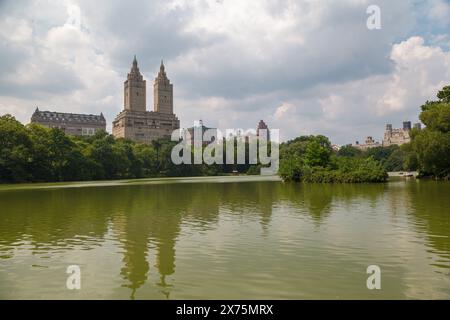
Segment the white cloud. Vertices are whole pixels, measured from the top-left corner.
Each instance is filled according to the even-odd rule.
[[[23,19],[18,19],[9,17],[4,20],[2,24],[2,28],[0,28],[0,35],[4,38],[15,44],[20,44],[30,40],[32,36],[32,29],[27,21]]]
[[[430,2],[430,9],[428,14],[431,19],[437,20],[444,25],[449,25],[450,23],[450,4],[444,0],[429,0]]]
[[[450,82],[450,53],[444,51],[438,47],[428,46],[424,45],[424,39],[420,37],[412,37],[407,40],[393,46],[391,58],[395,63],[395,70],[389,81],[383,97],[379,102],[377,106],[379,115],[389,114],[392,111],[397,111],[406,110],[409,108],[417,108],[421,103],[434,98],[438,90]]]
[[[290,115],[288,114],[292,114],[295,109],[295,106],[291,103],[284,103],[275,109],[274,118],[277,120],[284,119]]]
[[[403,120],[418,121],[419,108],[425,101],[434,99],[438,90],[450,82],[450,52],[444,52],[441,48],[424,45],[424,40],[420,37],[413,37],[393,46],[391,53],[391,59],[394,64],[393,73],[385,75],[368,77],[364,79],[344,83],[325,86],[315,93],[317,98],[312,100],[298,100],[294,103],[290,102],[285,102],[274,111],[274,122],[285,130],[290,138],[300,134],[299,127],[307,125],[313,133],[321,132],[330,136],[340,143],[350,143],[370,135],[381,139],[383,124],[389,122],[400,126]],[[320,117],[305,116],[305,111],[298,111],[303,106],[308,109],[322,111]],[[291,122],[293,118],[298,120],[299,125]]]
[[[11,112],[12,108],[18,111],[12,113],[17,115],[19,119],[27,123],[35,107],[70,112],[81,112],[96,113],[112,111],[118,111],[120,107],[119,92],[121,88],[121,79],[111,66],[106,56],[99,53],[93,36],[84,28],[75,21],[70,19],[73,12],[74,5],[68,2],[66,10],[61,12],[65,18],[61,19],[64,23],[50,27],[45,31],[31,38],[32,31],[25,32],[26,26],[25,22],[21,24],[20,30],[13,34],[6,31],[6,39],[10,42],[26,43],[25,50],[30,50],[30,54],[24,59],[11,71],[0,74],[0,81],[8,90],[4,89],[0,98],[0,113]],[[114,110],[110,109],[114,106],[118,107]],[[7,20],[6,25],[11,24]]]

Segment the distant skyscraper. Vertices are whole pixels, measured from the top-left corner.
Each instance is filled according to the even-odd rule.
[[[166,114],[173,114],[173,86],[167,76],[165,71],[165,67],[162,60],[161,62],[160,71],[155,79],[154,84],[154,111]]]
[[[124,83],[124,110],[118,114],[116,118],[113,122],[113,135],[117,138],[128,138],[138,142],[149,143],[154,140],[161,138],[169,138],[174,130],[179,128],[179,120],[173,112],[173,86],[167,77],[164,64],[161,60],[160,70],[154,81],[154,111],[147,111],[146,104],[146,82],[140,72],[136,58],[134,57],[131,70],[127,75],[127,79]]]
[[[267,140],[270,140],[270,131],[266,123],[262,120],[260,120],[257,127],[256,132],[256,133],[259,138],[260,134],[260,130],[267,130],[266,136]]]
[[[124,83],[124,109],[131,111],[137,111],[146,112],[146,82],[143,78],[138,67],[137,61],[135,56],[133,61],[131,70],[128,74],[127,79]]]

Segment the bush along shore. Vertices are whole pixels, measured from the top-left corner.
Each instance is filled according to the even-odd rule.
[[[311,183],[352,183],[375,182],[385,182],[388,177],[387,171],[380,162],[375,160],[372,156],[364,157],[362,155],[354,156],[343,156],[333,152],[328,138],[321,136],[306,136],[297,138],[282,145],[280,150],[281,156],[279,174],[285,181],[299,181]]]

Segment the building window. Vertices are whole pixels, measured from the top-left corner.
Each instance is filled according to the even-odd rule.
[[[95,129],[93,128],[82,128],[82,135],[85,136],[91,136],[95,134]]]

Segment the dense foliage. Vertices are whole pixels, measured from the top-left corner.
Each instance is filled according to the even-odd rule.
[[[99,132],[91,137],[77,137],[69,136],[59,129],[49,128],[34,124],[24,126],[10,115],[0,116],[0,182],[32,182],[98,180],[134,178],[169,176],[191,176],[228,174],[237,169],[241,172],[246,172],[253,166],[247,165],[174,165],[170,159],[173,146],[177,143],[166,140],[158,140],[149,145],[134,142],[124,139],[117,139],[105,132]]]
[[[343,149],[341,155],[334,153],[327,137],[320,136],[303,136],[287,142],[281,145],[280,152],[280,164],[279,175],[285,180],[298,181],[316,183],[350,183],[373,182],[384,182],[387,178],[387,173],[383,166],[371,156],[366,158],[361,157],[361,153],[358,149],[347,147]]]
[[[437,96],[439,100],[428,102],[421,107],[422,111],[420,115],[420,120],[427,126],[422,130],[413,132],[412,137],[412,149],[417,155],[417,160],[419,171],[422,176],[432,176],[439,179],[450,179],[450,85],[438,92]]]
[[[377,147],[369,149],[364,152],[350,145],[344,146],[338,151],[337,155],[343,157],[350,157],[367,159],[371,157],[382,165],[385,170],[389,172],[402,171],[416,171],[418,166],[417,161],[417,157],[410,144],[405,144],[401,146],[392,145],[388,147]]]

